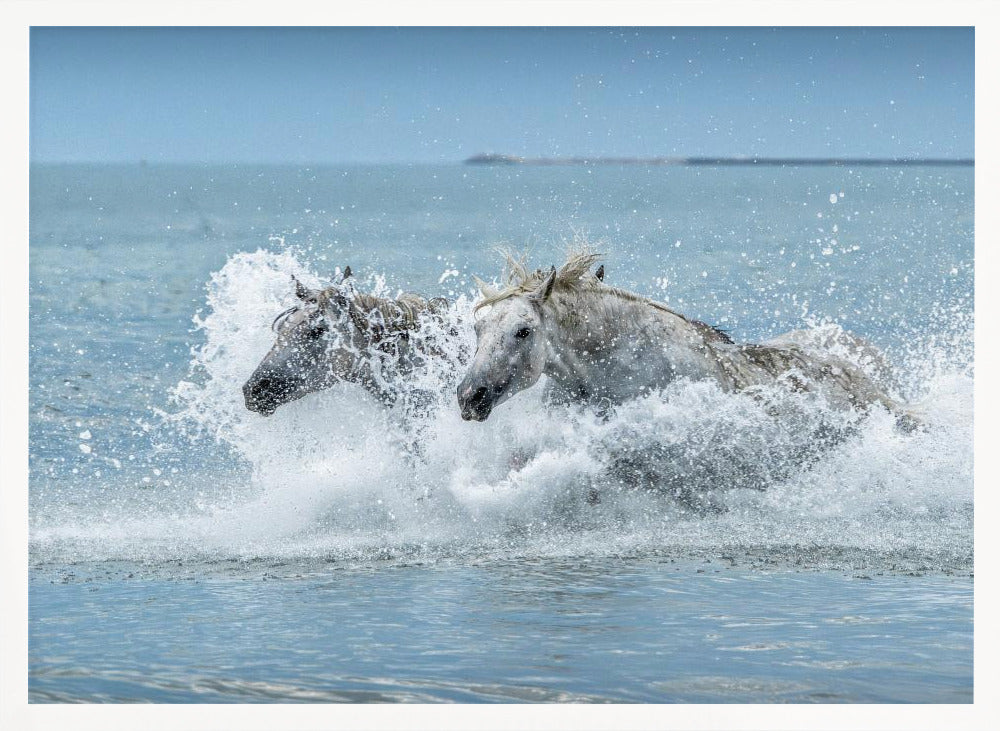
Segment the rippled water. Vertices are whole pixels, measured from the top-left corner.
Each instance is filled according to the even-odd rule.
[[[343,169],[35,166],[31,187],[30,686],[32,701],[271,701],[457,700],[726,702],[817,701],[969,702],[972,697],[972,171],[968,169],[823,169],[354,167]],[[462,367],[446,357],[415,376],[441,398],[415,422],[348,384],[306,397],[266,419],[245,410],[239,388],[271,344],[270,320],[291,303],[290,273],[314,285],[350,263],[363,288],[448,296],[456,348],[471,347],[472,276],[499,273],[492,245],[530,246],[539,266],[555,262],[575,239],[607,253],[608,282],[652,296],[751,342],[803,325],[820,335],[843,326],[884,348],[926,429],[902,434],[888,414],[875,412],[835,446],[803,462],[812,428],[834,417],[822,403],[776,391],[769,397],[795,420],[775,420],[759,400],[688,382],[620,407],[608,418],[542,403],[540,387],[517,395],[481,424],[461,422],[452,395]],[[619,479],[623,458],[635,479]]]
[[[445,562],[436,565],[388,564],[364,567],[264,565],[249,566],[249,576],[219,578],[210,567],[175,565],[172,578],[147,577],[142,566],[86,566],[64,571],[62,584],[32,584],[31,601],[46,605],[46,615],[32,624],[32,697],[37,701],[78,700],[180,702],[561,701],[586,702],[970,702],[971,584],[966,580],[943,577],[855,577],[822,572],[792,573],[734,567],[726,560],[580,559]],[[56,648],[72,635],[73,647]]]

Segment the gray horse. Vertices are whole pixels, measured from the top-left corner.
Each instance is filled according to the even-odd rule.
[[[343,381],[360,384],[385,403],[392,403],[399,397],[401,377],[411,372],[419,359],[434,352],[433,339],[414,337],[428,317],[440,319],[449,306],[447,300],[440,298],[426,300],[414,294],[404,294],[393,300],[356,292],[349,266],[340,281],[321,290],[309,290],[293,277],[298,304],[282,312],[271,325],[277,336],[275,343],[243,387],[246,408],[268,417],[280,406]]]
[[[457,394],[463,420],[487,420],[492,410],[518,392],[534,385],[543,373],[548,376],[553,398],[602,405],[615,404],[661,388],[680,378],[715,380],[727,392],[782,382],[795,391],[818,391],[836,408],[866,409],[878,403],[905,418],[907,413],[857,364],[811,347],[801,330],[785,334],[761,344],[735,344],[725,333],[639,295],[603,283],[603,267],[594,275],[589,271],[600,255],[578,252],[559,269],[528,271],[523,261],[508,256],[507,286],[499,290],[477,280],[483,297],[475,309],[487,311],[476,321],[477,351]],[[857,337],[842,333],[838,345],[858,359],[885,371],[880,354]]]

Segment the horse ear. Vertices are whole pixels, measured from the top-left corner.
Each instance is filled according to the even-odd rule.
[[[295,285],[295,293],[298,298],[303,301],[311,300],[312,294],[293,274],[292,279]]]
[[[598,280],[603,282],[605,272],[605,268],[603,264],[595,271],[595,276]]]
[[[540,303],[545,302],[549,297],[553,289],[556,278],[556,269],[553,265],[548,274],[543,282],[539,286],[530,296],[534,300]]]
[[[342,280],[340,281],[343,281],[352,276],[352,271],[349,265],[345,267],[343,273]]]

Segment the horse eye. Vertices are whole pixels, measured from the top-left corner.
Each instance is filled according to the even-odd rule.
[[[327,326],[324,324],[320,324],[309,328],[305,333],[308,338],[312,339],[316,339],[320,337],[327,332]]]
[[[526,327],[522,327],[515,332],[515,337],[519,339],[524,339],[528,337],[531,333],[530,328]]]

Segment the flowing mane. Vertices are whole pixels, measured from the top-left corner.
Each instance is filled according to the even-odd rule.
[[[641,303],[680,318],[692,324],[703,336],[712,341],[729,343],[733,342],[724,331],[702,322],[687,317],[669,308],[665,305],[638,294],[616,287],[607,285],[600,279],[590,272],[590,268],[602,258],[603,254],[583,250],[569,253],[565,262],[557,269],[552,292],[588,294],[612,297],[622,300]],[[526,255],[516,256],[508,251],[501,251],[506,263],[502,278],[506,283],[502,288],[498,289],[475,277],[483,298],[475,306],[475,311],[510,298],[531,293],[549,276],[550,272],[542,269],[529,270],[525,263]]]
[[[381,316],[383,321],[394,329],[401,330],[413,330],[419,327],[419,315],[428,310],[435,310],[435,300],[428,301],[423,298],[411,293],[405,293],[394,299],[380,297],[371,294],[355,292],[347,298],[367,317],[377,311]],[[342,293],[335,285],[322,290],[317,299],[321,303],[326,299],[331,299]]]
[[[395,299],[382,298],[374,295],[358,293],[354,298],[354,302],[366,316],[376,310],[381,314],[386,323],[391,323],[398,328],[410,330],[418,328],[418,316],[432,305],[428,301],[414,294],[406,293]]]

